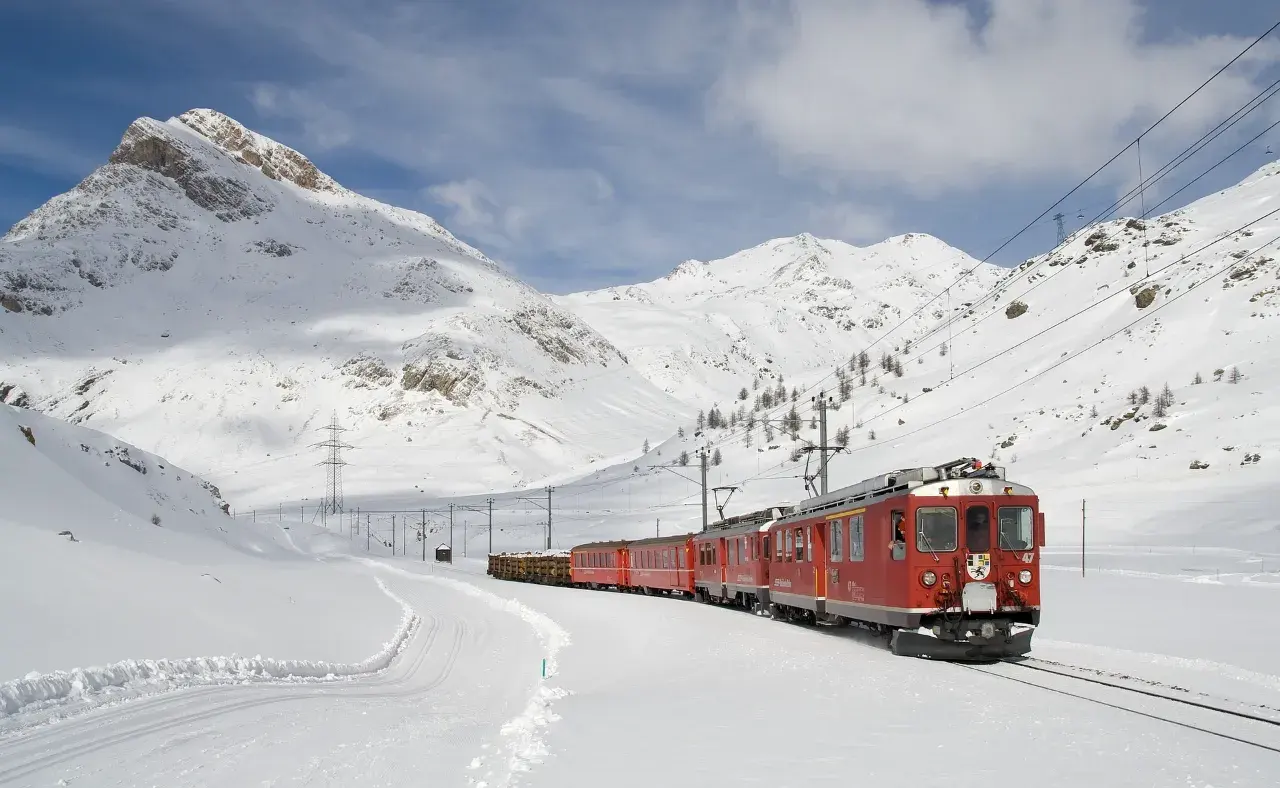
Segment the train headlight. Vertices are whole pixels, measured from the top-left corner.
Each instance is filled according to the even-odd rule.
[[[1029,584],[1032,579],[1032,574],[1030,570],[1025,569],[1021,570],[1018,576],[1019,581],[1023,584]]]
[[[937,581],[937,577],[936,573],[930,570],[923,573],[921,578],[923,583],[926,587],[932,587]]]

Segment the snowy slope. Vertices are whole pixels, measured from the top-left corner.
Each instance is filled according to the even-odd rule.
[[[355,489],[375,490],[417,483],[439,490],[519,484],[552,468],[570,469],[628,450],[650,430],[669,427],[681,406],[629,369],[624,356],[601,335],[421,214],[388,206],[345,190],[301,155],[211,110],[193,110],[166,122],[143,118],[131,125],[109,163],[17,224],[0,242],[0,382],[39,411],[104,428],[207,475],[243,503],[318,496],[323,490],[322,452],[311,447],[335,410],[358,454],[347,477]],[[633,418],[598,429],[618,409],[627,409]]]
[[[34,673],[116,665],[120,676],[134,670],[117,664],[124,660],[263,654],[278,659],[304,658],[357,663],[372,654],[395,632],[403,611],[368,578],[335,571],[318,573],[289,535],[274,524],[259,526],[228,516],[216,487],[165,459],[97,431],[67,424],[31,411],[0,406],[0,541],[4,546],[4,571],[0,573],[0,617],[6,630],[0,654],[0,717],[33,692],[63,691],[57,681],[17,689],[4,683]],[[335,614],[352,616],[338,635],[326,625]],[[327,540],[320,534],[313,545],[302,542],[310,551],[323,550]]]
[[[1060,249],[1006,272],[998,285],[946,320],[914,333],[910,349],[895,353],[902,375],[879,367],[879,353],[893,350],[893,339],[869,347],[871,362],[866,386],[847,367],[848,354],[834,358],[825,371],[786,378],[804,394],[770,408],[754,407],[755,397],[720,406],[737,424],[697,434],[690,420],[683,435],[655,442],[648,455],[559,486],[555,543],[695,529],[700,520],[698,485],[648,465],[671,463],[687,451],[691,466],[677,470],[696,478],[696,448],[718,449],[723,463],[710,468],[710,486],[738,485],[727,514],[804,498],[805,461],[792,452],[817,438],[809,396],[819,388],[837,392],[836,364],[849,382],[849,398],[829,412],[832,439],[848,427],[848,450],[831,461],[830,482],[834,489],[896,468],[935,464],[968,455],[997,460],[1015,478],[1036,488],[1044,499],[1053,546],[1078,545],[1083,502],[1091,541],[1240,550],[1231,571],[1260,565],[1280,549],[1280,501],[1271,482],[1280,447],[1280,297],[1280,213],[1280,165],[1270,164],[1231,188],[1144,224],[1124,218],[1086,229]],[[513,503],[501,544],[536,545],[536,517]],[[794,406],[801,419],[794,439],[779,422]],[[1172,401],[1159,416],[1156,402],[1167,382]],[[1150,395],[1146,404],[1129,402],[1145,385]],[[733,382],[751,389],[749,376]]]
[[[999,267],[982,263],[928,235],[907,233],[865,248],[803,234],[794,238],[776,239],[716,261],[684,261],[668,275],[652,282],[556,297],[559,302],[602,332],[653,382],[683,400],[707,407],[718,401],[722,405],[757,377],[773,381],[808,376],[863,348],[904,319],[908,322],[894,333],[890,345],[900,345],[993,286],[1001,274]],[[948,295],[934,299],[959,279]]]

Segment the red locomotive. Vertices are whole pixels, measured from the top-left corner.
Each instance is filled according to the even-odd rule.
[[[897,470],[789,507],[778,507],[723,520],[702,532],[678,536],[582,545],[571,550],[571,582],[576,586],[671,594],[768,611],[774,618],[838,625],[853,623],[888,634],[894,654],[947,659],[984,659],[1026,655],[1040,616],[1039,548],[1044,545],[1044,517],[1033,489],[1006,480],[1004,469],[969,457],[938,466]]]

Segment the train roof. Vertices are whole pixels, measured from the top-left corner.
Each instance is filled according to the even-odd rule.
[[[873,503],[877,501],[909,493],[914,489],[931,483],[956,479],[1005,479],[1005,467],[986,464],[976,458],[962,458],[939,465],[895,470],[802,502],[794,507],[784,519],[793,520],[804,518],[823,511]],[[1030,489],[1019,485],[1019,494],[1033,494]]]
[[[730,534],[734,535],[753,532],[767,529],[772,523],[784,517],[793,510],[793,506],[784,504],[725,518],[709,525],[706,531],[695,534],[696,538],[720,538]]]
[[[612,549],[621,549],[630,543],[626,540],[610,540],[576,545],[571,548],[572,551]]]

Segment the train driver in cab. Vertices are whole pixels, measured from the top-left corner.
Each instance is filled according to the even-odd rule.
[[[903,513],[899,511],[894,511],[891,513],[892,535],[892,539],[888,546],[892,557],[896,560],[905,557],[906,542],[903,527],[905,517]]]

